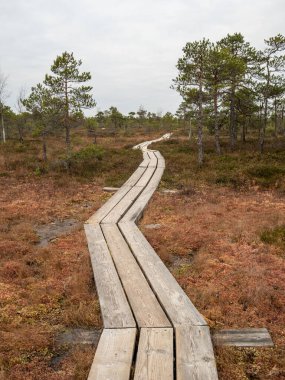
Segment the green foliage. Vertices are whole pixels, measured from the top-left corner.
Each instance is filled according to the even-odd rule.
[[[264,243],[275,245],[279,247],[284,249],[285,247],[285,225],[281,225],[283,226],[278,226],[272,229],[266,230],[261,233],[260,238]]]
[[[73,153],[71,157],[71,161],[75,161],[79,162],[86,163],[90,160],[102,160],[103,154],[104,154],[104,150],[99,146],[95,145],[90,145],[85,148],[83,148],[77,152]]]
[[[262,189],[277,188],[281,191],[285,190],[285,151],[276,151],[272,147],[272,152],[262,155],[252,151],[251,144],[236,152],[229,152],[218,157],[214,152],[211,145],[211,139],[205,140],[205,162],[202,168],[198,166],[195,157],[195,150],[194,143],[189,143],[185,140],[177,139],[172,139],[168,141],[156,144],[154,148],[158,149],[164,156],[166,160],[166,169],[162,181],[162,186],[169,188],[174,188],[183,189],[189,187],[189,183],[199,186],[204,184],[225,186],[236,189],[248,189],[254,186],[258,186]]]
[[[57,57],[51,67],[51,70],[54,75],[46,75],[44,83],[49,89],[55,98],[60,102],[63,109],[65,111],[64,118],[69,117],[69,113],[73,113],[80,112],[84,108],[91,108],[96,105],[95,101],[90,93],[92,89],[92,86],[81,85],[81,83],[85,83],[91,79],[91,74],[88,72],[83,72],[81,73],[78,71],[83,61],[74,59],[73,53],[64,52],[62,55]]]
[[[263,166],[256,166],[249,169],[248,168],[248,173],[252,176],[258,178],[262,178],[266,180],[271,180],[283,174],[285,174],[285,166],[284,168],[282,167],[266,165],[261,165]]]

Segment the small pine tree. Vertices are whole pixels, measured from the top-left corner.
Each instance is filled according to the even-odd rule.
[[[53,97],[57,98],[61,103],[62,107],[62,111],[61,120],[66,132],[66,143],[68,154],[70,154],[71,146],[70,131],[72,116],[82,112],[82,109],[92,108],[97,104],[90,93],[92,87],[81,84],[90,80],[92,75],[88,72],[83,72],[81,73],[78,71],[83,61],[74,59],[73,53],[64,52],[62,55],[57,57],[51,67],[51,70],[54,75],[46,75],[44,83],[50,90]]]

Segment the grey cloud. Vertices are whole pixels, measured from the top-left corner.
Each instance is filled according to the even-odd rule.
[[[214,41],[219,39],[229,33],[240,32],[258,48],[262,48],[264,38],[283,32],[283,19],[285,4],[283,0],[254,0],[250,1],[232,0],[110,0],[103,1],[93,0],[61,0],[57,1],[27,0],[11,0],[0,4],[0,16],[1,32],[0,36],[1,50],[0,67],[3,73],[8,74],[11,96],[9,100],[10,106],[14,105],[18,89],[23,85],[28,88],[42,80],[55,57],[65,50],[74,52],[75,56],[83,60],[83,68],[91,71],[95,97],[99,108],[104,109],[114,105],[124,112],[135,110],[142,104],[149,110],[155,112],[159,110],[175,112],[181,99],[174,91],[169,89],[172,79],[176,74],[175,64],[181,55],[181,50],[187,41],[208,37]]]

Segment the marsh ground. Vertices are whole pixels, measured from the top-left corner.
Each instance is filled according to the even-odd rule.
[[[157,191],[140,223],[144,233],[212,328],[267,327],[275,343],[275,348],[254,349],[216,348],[219,375],[222,380],[259,379],[285,379],[285,309],[285,267],[284,263],[285,219],[284,146],[274,144],[263,157],[253,152],[251,143],[219,157],[214,155],[211,140],[206,147],[206,162],[202,169],[196,166],[195,142],[190,143],[182,133],[177,133],[172,140],[156,145],[166,159],[167,168],[159,189],[178,189],[177,193],[165,193]],[[48,165],[41,163],[39,142],[31,141],[24,144],[11,143],[0,151],[0,192],[1,208],[0,251],[1,310],[0,317],[0,379],[85,379],[95,351],[93,347],[76,347],[58,346],[55,341],[57,334],[69,328],[101,328],[100,311],[92,274],[86,242],[82,226],[84,221],[111,196],[102,190],[103,186],[120,186],[141,160],[140,153],[129,149],[138,142],[159,136],[161,132],[149,134],[138,133],[132,136],[103,137],[98,139],[98,148],[91,148],[86,136],[80,132],[74,138],[77,154],[74,158],[71,172],[67,173],[61,165],[62,146],[54,139],[49,142],[49,155],[54,159]],[[42,238],[40,232],[48,227],[48,231],[55,231],[44,245],[39,244]],[[160,228],[150,229],[143,227],[149,224],[159,224]]]

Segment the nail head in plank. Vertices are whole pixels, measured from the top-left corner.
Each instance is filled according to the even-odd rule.
[[[140,332],[138,351],[135,371],[134,380],[173,380],[173,330],[169,328],[143,328]]]
[[[215,360],[210,334],[208,326],[186,326],[180,326],[175,328],[176,342],[176,368],[177,380],[195,380],[199,379],[208,380],[218,380],[218,377]]]
[[[104,329],[99,342],[91,368],[88,378],[88,380],[129,380],[136,336],[136,329],[132,328],[133,329],[124,328],[126,329]]]
[[[270,347],[274,346],[273,342],[269,333],[266,328],[246,328],[244,329],[228,329],[215,332],[214,331],[213,338],[214,345],[225,346],[251,347],[264,347],[268,346]]]
[[[124,292],[116,270],[110,253],[105,240],[103,234],[99,225],[95,226],[96,225],[86,224],[85,228],[94,276],[99,299],[104,327],[109,328],[136,327],[136,325],[131,310]]]

